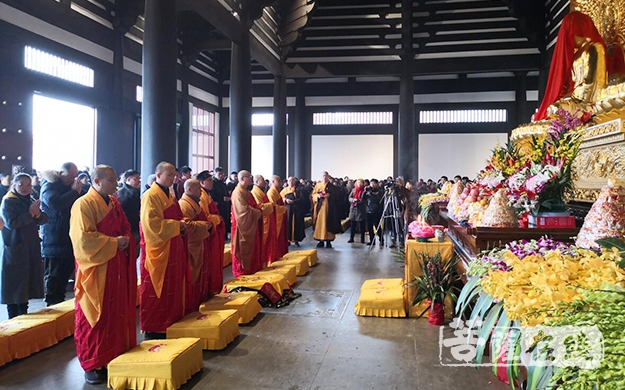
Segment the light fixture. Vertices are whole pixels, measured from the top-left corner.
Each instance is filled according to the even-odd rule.
[[[21,160],[22,158],[22,156],[18,156],[17,159],[17,160]]]

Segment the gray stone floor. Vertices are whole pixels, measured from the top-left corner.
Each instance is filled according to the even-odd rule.
[[[390,249],[376,247],[369,254],[364,244],[346,244],[348,236],[338,236],[333,249],[319,249],[319,264],[311,269],[308,275],[299,278],[294,288],[304,295],[291,306],[277,310],[264,310],[251,324],[241,327],[241,336],[224,350],[217,352],[204,352],[205,368],[181,388],[186,389],[270,389],[274,390],[393,389],[419,390],[460,388],[464,390],[505,389],[510,388],[492,376],[491,368],[448,367],[439,363],[439,327],[429,325],[426,319],[390,319],[357,317],[354,313],[354,306],[358,300],[360,287],[365,280],[373,278],[403,277],[403,263],[392,256]],[[0,389],[89,389],[106,387],[85,385],[82,371],[76,358],[73,338],[69,338],[55,346],[27,358],[0,367]],[[308,240],[301,246],[305,249],[314,248],[315,242]],[[31,301],[31,308],[43,307],[41,301]],[[6,309],[1,306],[0,320],[6,318]]]

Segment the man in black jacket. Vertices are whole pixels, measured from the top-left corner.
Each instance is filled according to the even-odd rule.
[[[219,212],[223,219],[225,224],[226,240],[228,240],[228,236],[231,230],[231,209],[230,211],[231,204],[230,199],[231,193],[227,189],[225,181],[224,183],[225,175],[223,167],[217,167],[214,171],[216,176],[213,181],[213,188],[210,192],[211,197],[217,204]]]
[[[122,207],[131,226],[131,230],[137,247],[137,254],[139,254],[139,242],[140,238],[139,231],[140,207],[141,203],[140,196],[140,188],[141,180],[139,172],[131,169],[126,171],[123,176],[124,183],[117,193],[117,197]]]
[[[42,226],[42,244],[41,249],[45,267],[44,276],[45,300],[48,306],[64,301],[67,284],[74,271],[75,263],[72,245],[69,235],[69,227],[70,211],[73,204],[80,196],[82,189],[82,182],[77,178],[78,170],[75,164],[67,162],[63,164],[60,171],[47,171],[42,174],[43,178],[40,197],[42,210],[49,216],[48,223]]]
[[[384,206],[383,201],[384,191],[379,186],[379,181],[376,179],[371,179],[370,184],[365,193],[366,216],[367,226],[369,234],[369,241],[366,245],[372,245],[374,238],[374,227],[376,228],[380,246],[384,246],[384,240],[380,223],[382,216]]]

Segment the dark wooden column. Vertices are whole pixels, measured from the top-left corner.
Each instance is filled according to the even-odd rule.
[[[418,173],[417,159],[415,147],[417,148],[418,136],[415,132],[414,86],[413,77],[413,72],[414,52],[412,46],[412,15],[413,5],[412,0],[402,0],[402,46],[401,65],[402,71],[400,85],[400,93],[398,135],[397,139],[398,145],[398,174],[404,176],[406,180],[413,179]]]
[[[241,41],[237,43],[232,42],[231,62],[230,91],[230,105],[229,109],[230,121],[230,171],[238,171],[243,169],[251,170],[251,148],[252,126],[251,122],[252,96],[251,64],[250,41],[250,36],[248,32],[241,34]],[[246,11],[240,14],[242,26],[249,26],[248,17]]]
[[[287,172],[287,130],[286,115],[287,107],[286,84],[286,80],[284,76],[279,75],[274,77],[274,103],[273,144],[273,173],[285,179]]]
[[[182,86],[181,97],[178,101],[178,106],[180,122],[178,129],[178,144],[177,167],[188,166],[192,162],[189,161],[190,149],[190,134],[191,130],[190,125],[191,125],[189,109],[189,90],[186,74],[186,68],[182,75],[181,82]],[[197,173],[197,167],[191,167],[194,173]]]
[[[177,152],[176,121],[176,89],[177,41],[176,18],[176,0],[146,0],[145,7],[145,23],[143,53],[143,83],[142,128],[141,171],[144,181],[147,182],[147,176],[152,173],[159,162],[167,161],[175,165]]]
[[[306,156],[307,127],[304,85],[304,80],[297,80],[296,87],[296,96],[295,119],[294,133],[293,137],[294,151],[294,170],[293,175],[299,178],[309,178],[311,172],[306,172]]]
[[[526,72],[515,72],[516,83],[515,94],[515,107],[514,120],[510,121],[512,126],[509,126],[511,131],[515,127],[521,124],[530,122],[531,119],[527,113],[527,91]]]

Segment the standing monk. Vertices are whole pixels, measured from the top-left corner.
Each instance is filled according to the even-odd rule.
[[[184,189],[185,191],[180,200],[180,206],[184,217],[184,221],[187,223],[186,232],[188,246],[189,274],[189,278],[187,282],[186,297],[186,310],[187,314],[198,310],[199,306],[205,299],[203,288],[203,282],[201,275],[205,258],[205,252],[209,252],[209,238],[212,228],[212,224],[200,206],[200,198],[202,191],[199,180],[193,179],[187,179],[184,183]]]
[[[259,228],[259,223],[262,229],[262,214],[261,210],[256,208],[256,204],[252,195],[247,189],[252,183],[252,177],[249,171],[243,170],[238,173],[239,181],[232,195],[232,271],[234,278],[241,275],[252,274],[262,269],[261,248],[262,232]]]
[[[287,186],[282,190],[280,194],[283,200],[286,205],[288,222],[287,227],[287,238],[290,243],[294,243],[295,247],[299,247],[299,242],[304,240],[305,236],[305,230],[304,215],[307,211],[305,210],[307,203],[308,196],[302,186],[300,185],[295,177],[292,176],[288,178]]]
[[[207,299],[221,292],[223,285],[223,264],[225,240],[225,223],[219,212],[216,202],[214,202],[210,194],[213,187],[213,178],[208,171],[202,171],[196,176],[202,188],[200,199],[200,206],[213,226],[211,234],[208,240],[208,249],[204,254],[204,261],[201,275],[203,288],[202,293],[203,299]]]
[[[269,200],[273,203],[275,211],[276,221],[276,242],[274,254],[274,260],[283,257],[288,251],[287,229],[288,223],[286,216],[286,212],[287,210],[284,202],[280,194],[282,187],[282,182],[280,176],[274,175],[272,179],[272,185],[267,194]]]
[[[116,172],[106,164],[95,167],[93,184],[85,195],[78,199],[72,207],[69,232],[76,260],[75,300],[75,339],[77,355],[81,366],[85,372],[85,381],[90,384],[103,383],[106,375],[105,368],[110,361],[132,348],[136,345],[136,256],[131,227],[119,202],[111,196],[116,190]]]
[[[262,213],[262,223],[263,227],[262,232],[261,256],[263,265],[265,267],[277,258],[274,258],[276,242],[276,218],[273,204],[269,199],[265,192],[266,184],[264,177],[261,175],[256,175],[254,179],[255,184],[251,192]]]
[[[174,165],[161,161],[156,168],[156,180],[141,198],[141,214],[140,223],[141,245],[140,268],[141,274],[140,329],[145,332],[146,339],[163,338],[168,327],[183,317],[185,310],[184,293],[185,281],[188,269],[187,250],[183,235],[186,228],[181,209],[175,196],[170,190],[176,175]]]
[[[314,239],[319,241],[317,247],[322,249],[325,240],[327,249],[332,247],[331,241],[335,240],[335,234],[342,233],[341,223],[339,215],[339,208],[337,203],[340,195],[340,190],[331,183],[328,172],[323,172],[321,181],[316,184],[312,192],[313,210]]]

